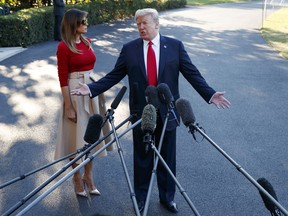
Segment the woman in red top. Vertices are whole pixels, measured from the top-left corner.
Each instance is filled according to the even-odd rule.
[[[89,79],[93,72],[94,65],[96,61],[96,56],[92,48],[91,41],[89,38],[83,36],[87,31],[87,12],[76,9],[70,9],[65,14],[62,22],[61,31],[62,40],[59,44],[57,50],[57,55],[58,73],[63,99],[59,121],[59,127],[57,137],[55,156],[56,159],[60,158],[75,152],[83,147],[85,143],[83,138],[85,133],[88,122],[90,116],[97,113],[104,115],[106,111],[105,102],[105,97],[103,94],[94,100],[87,96],[84,98],[71,95],[69,89],[73,89],[77,86],[79,82],[92,82]],[[77,195],[88,197],[84,187],[84,183],[87,185],[88,193],[96,195],[100,195],[100,193],[94,185],[92,173],[92,162],[89,162],[84,168],[84,175],[81,177],[80,171],[76,172],[73,177],[74,188]],[[105,135],[110,131],[110,126],[106,123],[102,130]],[[102,147],[105,144],[102,142],[93,149],[92,153]],[[103,151],[100,156],[106,155],[107,151]],[[113,150],[115,146],[110,146],[108,150]],[[75,163],[71,166],[74,168],[79,164]],[[106,143],[110,141],[110,136],[105,141]],[[100,138],[104,135],[101,133]]]

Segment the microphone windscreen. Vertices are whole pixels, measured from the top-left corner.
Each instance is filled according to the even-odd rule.
[[[117,108],[125,93],[127,88],[126,86],[123,86],[120,91],[117,95],[113,102],[112,101],[111,107],[112,109],[116,109]]]
[[[264,178],[260,178],[257,181],[273,198],[278,201],[276,194],[276,193],[273,188],[270,182]],[[271,212],[274,212],[275,210],[275,204],[268,198],[267,197],[264,193],[259,190],[260,195],[264,203],[266,208]]]
[[[103,122],[103,117],[101,115],[97,114],[94,115],[89,118],[89,119],[85,133],[84,138],[85,142],[89,143],[87,144],[92,144],[96,142],[99,139],[101,130],[101,126]]]
[[[170,90],[169,86],[165,83],[160,83],[157,87],[159,95],[159,97],[162,102],[162,103],[169,104],[173,102],[174,100],[174,98]]]
[[[192,122],[192,124],[195,123],[195,118],[190,102],[187,100],[182,98],[178,98],[176,102],[176,108],[181,117],[182,120],[185,126],[188,127]]]
[[[150,85],[152,86],[147,86],[146,91],[145,89],[145,94],[147,103],[153,105],[154,107],[159,109],[160,107],[160,101],[158,92],[157,87]]]
[[[157,118],[156,109],[153,105],[149,104],[148,104],[144,107],[143,111],[142,116],[141,128],[143,132],[149,132],[153,133],[156,127],[157,122]]]

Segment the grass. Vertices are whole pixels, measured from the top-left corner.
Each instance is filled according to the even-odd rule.
[[[288,60],[288,8],[283,8],[279,10],[270,15],[264,22],[262,27],[261,32],[263,36],[267,42],[269,44],[282,56],[286,59]],[[215,4],[232,2],[236,3],[237,2],[243,2],[243,0],[187,0],[187,4],[190,5],[200,6],[201,5]]]
[[[279,10],[270,15],[264,23],[261,31],[263,36],[268,43],[282,56],[287,59],[288,59],[288,8],[283,8]]]

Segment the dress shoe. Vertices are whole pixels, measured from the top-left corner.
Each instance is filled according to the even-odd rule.
[[[74,190],[76,195],[83,197],[87,197],[87,194],[85,190],[84,189],[83,183],[81,178],[80,180],[74,177],[73,178]]]
[[[143,201],[139,201],[138,204],[138,208],[140,213],[144,210],[145,202]]]
[[[176,203],[174,201],[166,202],[160,201],[161,204],[169,211],[173,213],[177,213],[178,211],[178,209]]]
[[[91,195],[95,195],[100,196],[101,194],[97,188],[94,189],[89,191],[89,192]]]
[[[83,177],[84,186],[86,186],[88,188],[89,194],[93,195],[97,195],[100,196],[101,194],[98,189],[94,186],[93,182],[90,181],[89,183],[88,179],[86,179]]]
[[[76,192],[75,191],[76,195],[83,197],[88,197],[86,191],[85,190],[81,192]]]

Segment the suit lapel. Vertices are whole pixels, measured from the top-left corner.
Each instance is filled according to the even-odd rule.
[[[161,83],[161,78],[163,74],[165,66],[167,54],[167,48],[168,46],[166,40],[163,36],[160,35],[160,55],[159,64],[158,79],[158,83]]]
[[[137,41],[136,48],[136,54],[138,57],[139,64],[141,72],[146,79],[147,80],[146,70],[145,67],[144,55],[143,50],[143,41],[144,40],[140,39]]]

